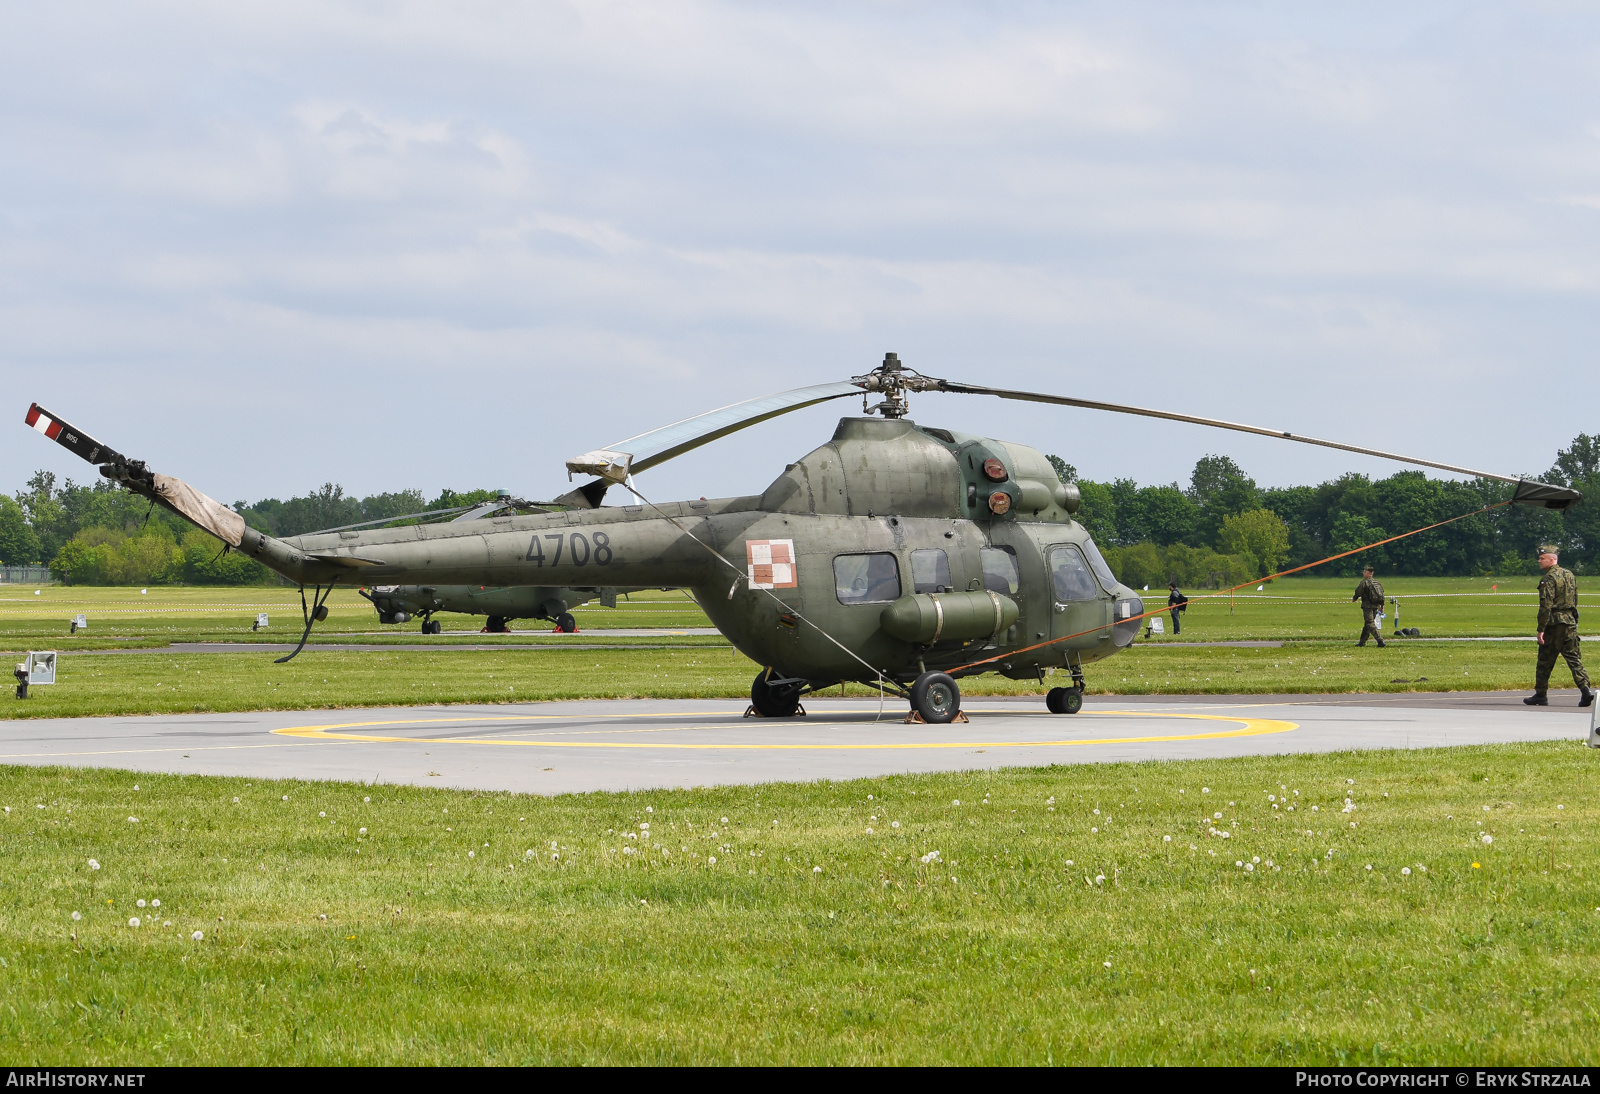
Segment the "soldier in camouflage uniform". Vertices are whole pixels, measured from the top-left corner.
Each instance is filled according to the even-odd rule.
[[[1364,624],[1357,646],[1365,646],[1369,635],[1376,640],[1377,646],[1381,648],[1386,646],[1377,625],[1377,617],[1384,605],[1384,593],[1382,585],[1374,579],[1374,568],[1368,564],[1363,571],[1363,578],[1355,590],[1352,601],[1361,601]]]
[[[1572,573],[1559,566],[1557,549],[1553,547],[1541,548],[1539,563],[1544,572],[1539,585],[1538,639],[1539,645],[1534,695],[1523,699],[1527,705],[1548,705],[1547,691],[1549,678],[1558,656],[1564,657],[1581,694],[1579,706],[1586,707],[1592,704],[1593,694],[1587,674],[1582,664],[1578,622],[1576,582]]]

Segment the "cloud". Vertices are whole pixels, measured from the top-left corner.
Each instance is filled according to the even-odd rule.
[[[0,362],[46,405],[107,440],[226,496],[284,494],[333,477],[358,490],[493,484],[539,493],[571,454],[728,401],[866,371],[889,349],[927,372],[1183,409],[1386,446],[1497,468],[1541,466],[1591,420],[1600,264],[1593,180],[1599,164],[1589,12],[1366,5],[1329,10],[893,3],[788,5],[666,2],[202,5],[178,2],[13,9],[0,19],[0,133],[9,161],[0,185]],[[1060,452],[1088,475],[1171,482],[1207,450],[1232,452],[1264,482],[1308,481],[1386,466],[1254,440],[1048,410],[928,397],[915,413]],[[654,494],[750,492],[830,432],[838,405],[812,410],[650,472]],[[85,474],[20,428],[0,433],[5,466]],[[1562,384],[1568,396],[1519,408],[1534,377]],[[194,415],[184,431],[162,427],[176,405]]]

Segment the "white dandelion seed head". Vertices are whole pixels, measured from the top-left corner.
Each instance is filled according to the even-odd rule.
[[[1094,880],[1096,885],[1102,884],[1105,880],[1105,876],[1102,874],[1097,874]]]
[[[1231,839],[1231,832],[1227,831],[1222,831],[1220,834],[1222,839]]]
[[[1355,780],[1352,778],[1347,778],[1346,782],[1349,785],[1353,785]]]
[[[727,825],[730,819],[725,816],[721,818],[721,822],[723,825]]]
[[[823,868],[819,865],[813,867],[813,874],[819,874],[823,872]]]
[[[172,921],[163,921],[163,928],[170,928],[172,925]]]
[[[1102,813],[1098,807],[1092,810],[1094,816],[1098,816]]]
[[[867,795],[867,800],[870,801],[874,800],[874,796],[872,794],[868,794],[870,795]]]
[[[289,799],[288,795],[283,795],[281,799],[283,801],[288,801]]]
[[[1484,844],[1493,844],[1493,836],[1488,833],[1481,833],[1481,839]]]
[[[326,818],[326,811],[319,811],[319,818]]]
[[[196,930],[190,936],[192,941],[198,942],[203,941],[204,935],[202,931]]]
[[[1237,867],[1243,867],[1244,865],[1243,860],[1236,860],[1235,865]]]
[[[647,804],[645,811],[649,814],[653,814],[653,806],[648,806]]]
[[[708,864],[715,864],[717,860],[715,856],[713,855],[707,857]]]
[[[865,829],[865,834],[874,834],[873,828],[869,827]]]
[[[1350,822],[1349,827],[1353,829],[1357,827],[1357,823],[1355,822]]]
[[[1276,802],[1276,795],[1268,794],[1269,802]]]
[[[232,800],[234,804],[240,803],[240,798],[236,795]]]
[[[1365,865],[1365,870],[1369,871],[1369,872],[1373,870],[1373,866],[1370,864]]]
[[[1069,859],[1065,862],[1065,866],[1070,867],[1074,865],[1074,864],[1073,860]]]
[[[141,898],[136,901],[136,906],[139,908],[145,908],[147,905],[147,901]]]
[[[1244,863],[1244,869],[1248,872],[1253,872],[1255,869],[1255,863]]]
[[[1210,793],[1210,787],[1202,787],[1200,791],[1204,794]]]
[[[1490,805],[1484,805],[1482,808],[1485,813],[1492,811]]]
[[[138,823],[140,819],[135,816],[128,816],[128,822],[133,823]]]
[[[901,827],[900,822],[896,821],[891,821],[891,828],[897,829]]]
[[[1108,960],[1103,962],[1103,967],[1109,970],[1112,966],[1112,963]]]
[[[158,909],[161,905],[161,901],[158,899],[152,899],[151,906]]]
[[[1410,876],[1412,870],[1408,867],[1402,867],[1400,873],[1404,876]]]
[[[95,871],[98,871],[101,867],[100,863],[95,858],[91,858],[87,860],[88,869]]]
[[[527,849],[525,852],[525,859],[533,859],[535,852],[531,849]]]
[[[319,921],[326,921],[328,917],[327,917],[326,913],[321,913],[323,914],[319,914]]]
[[[1254,863],[1260,863],[1261,861],[1260,856],[1253,856],[1251,861]]]
[[[468,850],[468,858],[475,858],[475,850]]]
[[[1213,819],[1217,820],[1221,820],[1223,816],[1222,812],[1218,811],[1213,814]]]
[[[142,925],[138,916],[131,917],[128,921],[128,926],[131,928],[138,928]]]
[[[71,914],[72,920],[77,921],[81,920],[82,918],[81,912],[75,910]]]
[[[959,799],[952,799],[952,806],[960,806],[961,803]]]
[[[1091,834],[1098,834],[1098,827],[1091,827]]]
[[[370,796],[363,796],[363,803],[370,803],[371,799]]]
[[[1169,843],[1172,841],[1172,837],[1170,835],[1166,835],[1162,838],[1164,842]]]

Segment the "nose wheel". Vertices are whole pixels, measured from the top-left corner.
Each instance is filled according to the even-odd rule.
[[[769,671],[764,671],[754,679],[751,692],[751,706],[746,716],[753,714],[765,718],[786,718],[805,714],[800,701],[804,683],[799,681],[771,681],[779,679]]]
[[[1060,714],[1076,714],[1081,709],[1083,692],[1080,687],[1065,688],[1061,687],[1051,688],[1046,697],[1047,708],[1051,713]]]

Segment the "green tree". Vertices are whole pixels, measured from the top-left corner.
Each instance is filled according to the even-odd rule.
[[[1191,477],[1191,486],[1187,495],[1198,511],[1196,536],[1203,544],[1215,546],[1225,517],[1261,508],[1260,492],[1255,483],[1229,456],[1208,455],[1198,460]]]
[[[1221,549],[1224,553],[1246,557],[1254,563],[1255,576],[1263,576],[1277,572],[1290,549],[1288,527],[1281,517],[1266,508],[1224,517],[1219,536]]]
[[[11,498],[0,495],[0,563],[11,565],[34,563],[40,560],[40,544],[37,536],[28,524],[22,507]]]

